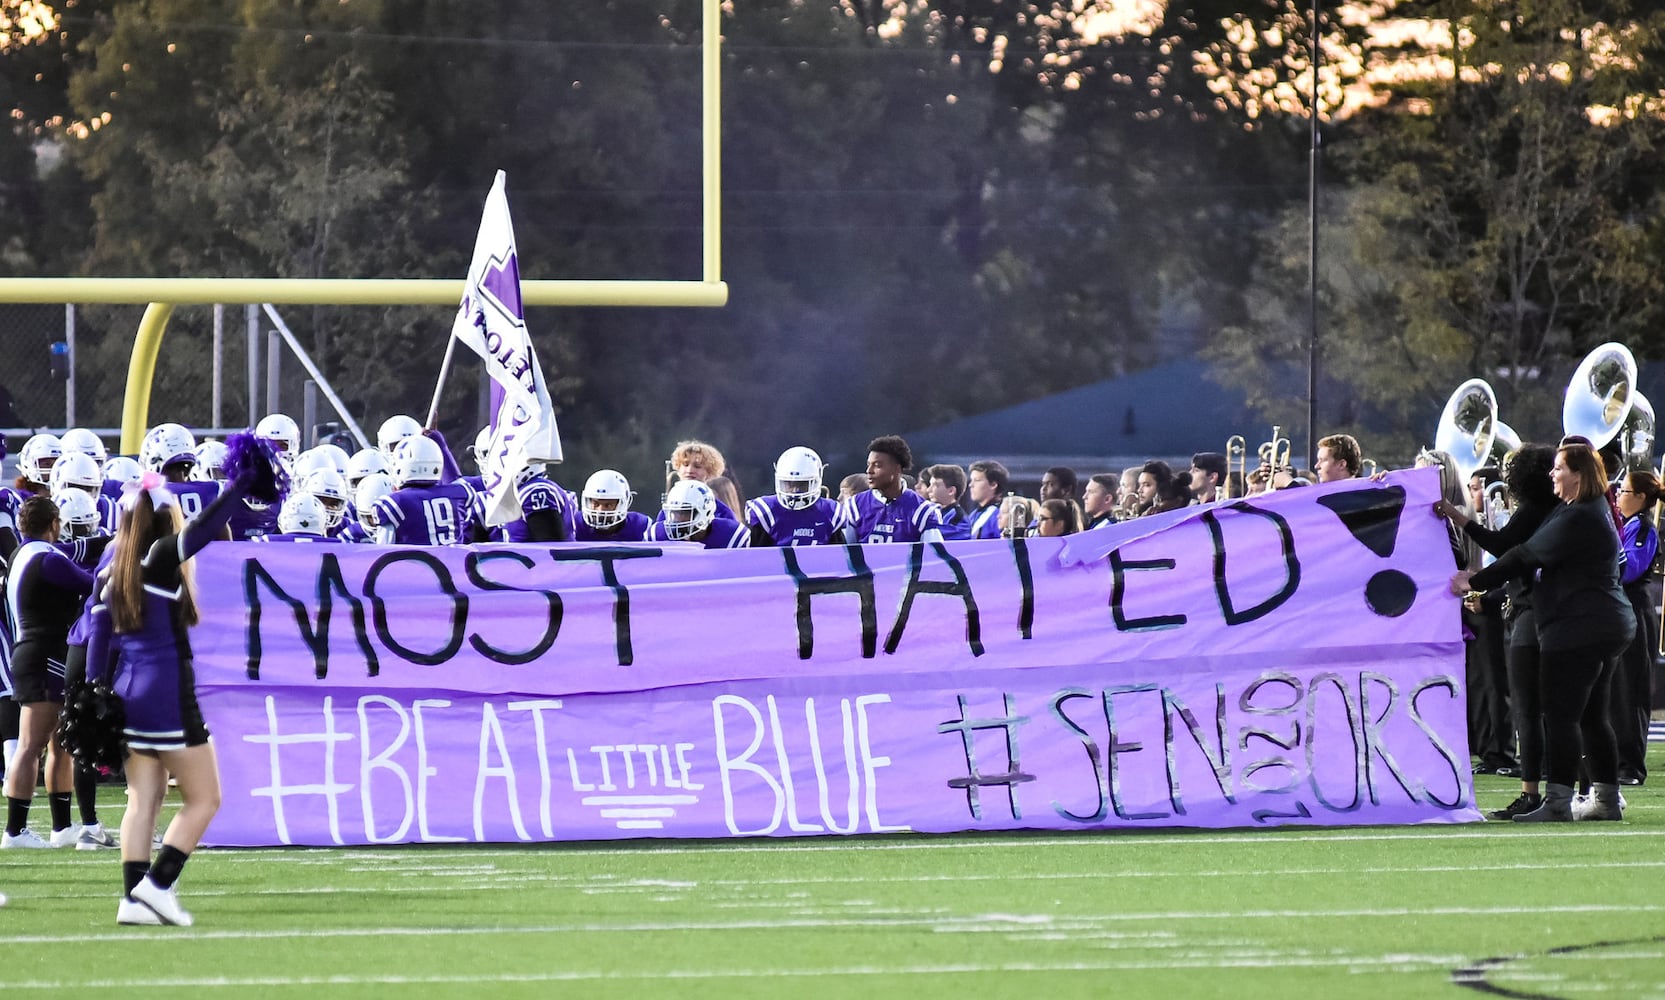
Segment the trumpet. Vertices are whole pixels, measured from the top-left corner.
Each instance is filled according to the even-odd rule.
[[[1273,471],[1289,467],[1291,462],[1291,443],[1288,438],[1281,436],[1281,425],[1273,425],[1271,440],[1261,444],[1257,450],[1261,465],[1269,467]]]
[[[1241,435],[1234,435],[1227,439],[1225,451],[1227,468],[1225,482],[1221,484],[1221,493],[1224,499],[1233,499],[1233,472],[1236,472],[1236,481],[1246,487],[1247,476],[1246,459],[1246,439]]]

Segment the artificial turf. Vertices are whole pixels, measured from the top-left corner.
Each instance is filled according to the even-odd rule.
[[[179,895],[198,920],[193,928],[120,928],[114,922],[121,870],[114,852],[8,851],[0,855],[0,889],[12,898],[0,914],[0,996],[83,995],[115,987],[169,994],[346,997],[880,997],[1447,997],[1467,995],[1665,997],[1665,789],[1628,789],[1624,823],[984,835],[725,841],[639,841],[538,846],[203,850],[187,867]],[[1497,808],[1514,796],[1514,781],[1476,778],[1481,807]],[[1665,749],[1656,745],[1650,764],[1665,786]],[[110,819],[119,811],[119,790],[110,789]]]

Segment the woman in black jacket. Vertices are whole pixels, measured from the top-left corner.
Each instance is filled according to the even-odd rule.
[[[1507,683],[1510,711],[1519,742],[1518,757],[1522,786],[1520,795],[1505,808],[1488,813],[1490,819],[1506,820],[1537,809],[1542,801],[1540,784],[1543,774],[1543,730],[1540,701],[1540,666],[1538,636],[1533,605],[1533,576],[1529,574],[1507,581],[1505,610]],[[1556,449],[1542,444],[1527,444],[1508,457],[1502,474],[1513,508],[1506,524],[1487,528],[1472,520],[1464,510],[1448,503],[1436,504],[1436,509],[1494,557],[1500,557],[1530,539],[1558,502],[1551,479]]]
[[[1571,444],[1558,448],[1550,475],[1559,501],[1529,540],[1505,553],[1493,565],[1474,573],[1460,572],[1452,577],[1451,589],[1458,596],[1536,574],[1533,597],[1540,654],[1540,699],[1545,738],[1545,782],[1542,806],[1513,818],[1518,822],[1568,821],[1573,819],[1572,796],[1581,756],[1586,757],[1595,793],[1582,819],[1619,819],[1623,815],[1618,793],[1616,740],[1607,716],[1607,689],[1615,656],[1630,642],[1637,626],[1631,607],[1620,586],[1620,542],[1606,497],[1607,476],[1600,458],[1588,445]]]

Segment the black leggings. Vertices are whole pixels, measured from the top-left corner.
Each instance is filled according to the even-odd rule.
[[[1509,645],[1506,650],[1510,707],[1519,741],[1518,760],[1522,781],[1535,783],[1542,780],[1544,773],[1544,726],[1541,709],[1541,673],[1539,648],[1533,645]]]
[[[1572,786],[1577,780],[1581,757],[1585,759],[1592,783],[1615,783],[1617,779],[1617,749],[1615,735],[1608,716],[1609,688],[1617,655],[1631,638],[1627,635],[1621,640],[1610,639],[1570,649],[1540,651],[1540,692],[1545,741],[1546,777],[1549,782]]]

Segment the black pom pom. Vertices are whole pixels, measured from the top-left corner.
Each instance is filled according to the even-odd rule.
[[[124,731],[125,723],[125,706],[123,700],[105,682],[82,682],[72,685],[66,694],[65,706],[60,715],[58,733],[61,745],[77,759],[103,773],[112,773],[120,767],[127,753]]]

